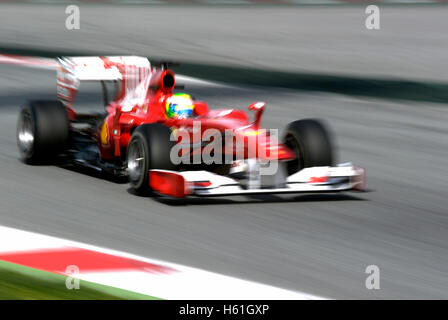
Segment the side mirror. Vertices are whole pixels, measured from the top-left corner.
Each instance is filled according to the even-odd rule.
[[[251,104],[250,104],[248,108],[249,110],[254,111],[263,111],[266,105],[266,103],[264,102],[255,102]]]
[[[208,104],[206,102],[200,101],[195,101],[194,104],[194,111],[196,115],[201,116],[208,114],[209,112]]]
[[[254,118],[254,125],[257,129],[258,128],[261,120],[261,116],[265,108],[266,104],[265,102],[253,102],[255,103],[250,104],[248,108],[250,111],[254,111],[256,112]]]

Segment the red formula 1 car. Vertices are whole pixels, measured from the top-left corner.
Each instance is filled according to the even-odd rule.
[[[260,127],[261,116],[265,108],[264,102],[255,102],[248,107],[254,115],[253,122],[247,113],[235,109],[210,110],[205,102],[193,100],[188,94],[176,92],[175,75],[166,62],[151,63],[147,58],[129,56],[125,57],[66,57],[58,59],[57,84],[58,101],[29,101],[21,110],[18,123],[17,138],[21,157],[27,163],[50,161],[57,157],[73,164],[77,164],[112,173],[118,176],[128,176],[132,188],[139,193],[153,192],[173,197],[233,195],[271,193],[330,192],[365,188],[365,170],[349,164],[334,166],[331,142],[328,132],[319,121],[311,119],[294,121],[287,126],[281,142],[274,130],[265,130]],[[101,81],[105,100],[105,112],[84,114],[76,112],[73,104],[81,81]],[[108,102],[109,90],[111,85],[115,88],[114,97]]]

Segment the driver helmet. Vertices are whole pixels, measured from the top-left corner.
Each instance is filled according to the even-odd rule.
[[[192,98],[188,94],[182,93],[176,93],[169,97],[166,102],[166,116],[169,118],[187,118],[192,116],[194,107]]]

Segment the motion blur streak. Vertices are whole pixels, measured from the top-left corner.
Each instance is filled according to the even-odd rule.
[[[264,128],[281,128],[292,119],[304,117],[326,118],[333,129],[340,152],[339,162],[350,160],[367,168],[369,175],[369,192],[332,195],[277,196],[190,201],[186,206],[173,206],[126,193],[127,186],[56,167],[29,167],[19,162],[15,136],[18,107],[28,98],[55,98],[55,72],[0,65],[0,225],[16,227],[205,269],[237,277],[332,298],[448,298],[448,238],[447,199],[448,117],[446,105],[423,102],[406,102],[359,98],[336,94],[228,86],[209,86],[201,82],[184,81],[188,91],[216,107],[226,105],[244,107],[255,100],[266,101],[269,114],[263,121]],[[64,29],[63,7],[3,5],[0,11],[0,45],[102,51],[109,54],[123,53],[262,68],[372,77],[376,76],[423,80],[446,81],[448,70],[446,54],[448,48],[446,6],[382,7],[381,30],[369,31],[364,26],[364,7],[265,7],[235,8],[111,6],[107,8],[81,5],[81,30],[72,33]],[[367,290],[365,268],[375,264],[381,269],[381,290]],[[86,89],[79,97],[79,109],[100,104],[101,94]]]

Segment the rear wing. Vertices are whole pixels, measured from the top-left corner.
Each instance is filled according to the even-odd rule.
[[[149,85],[152,72],[150,61],[146,57],[132,56],[107,56],[103,57],[60,57],[57,59],[58,63],[57,74],[57,97],[68,106],[72,107],[77,92],[81,81],[100,81],[103,86],[105,101],[108,105],[105,81],[113,81],[120,85],[117,88],[117,92],[113,100],[115,101],[122,100],[122,105],[133,105],[143,103]]]

